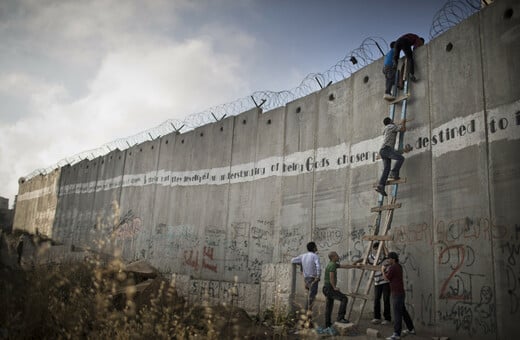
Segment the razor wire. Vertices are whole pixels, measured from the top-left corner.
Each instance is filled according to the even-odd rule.
[[[261,108],[264,112],[283,106],[290,102],[322,89],[332,84],[348,78],[351,74],[383,56],[390,46],[382,37],[368,37],[362,41],[359,47],[349,52],[340,60],[323,73],[310,73],[301,81],[299,85],[289,90],[277,91],[255,91],[251,95],[223,104],[212,107],[204,111],[188,115],[184,120],[170,119],[157,126],[128,137],[120,138],[105,144],[98,148],[85,151],[63,159],[50,167],[37,169],[25,176],[24,180],[40,175],[44,175],[56,169],[66,165],[73,165],[83,160],[91,160],[105,155],[115,150],[122,151],[144,142],[154,140],[171,133],[185,132],[210,123],[218,121],[226,117],[240,114],[256,107]],[[441,34],[476,12],[481,8],[481,0],[448,0],[435,15],[430,30],[431,39]],[[487,5],[490,0],[482,0],[482,5]]]
[[[430,30],[430,39],[433,39],[480,10],[482,7],[486,6],[492,2],[492,0],[448,0],[441,9],[438,10],[434,16]]]
[[[364,67],[384,55],[384,50],[388,50],[388,43],[381,37],[369,37],[362,41],[359,47],[346,54],[344,58],[322,73],[310,73],[295,88],[276,92],[267,90],[253,92],[250,96],[244,97],[228,103],[218,105],[201,112],[188,115],[184,120],[170,119],[157,126],[128,137],[114,140],[95,149],[87,150],[61,160],[52,166],[35,170],[23,178],[27,180],[37,175],[44,175],[60,167],[67,165],[73,165],[85,159],[90,160],[103,156],[117,149],[124,150],[147,141],[153,140],[171,133],[180,133],[181,129],[185,132],[210,123],[221,120],[225,117],[237,115],[256,107],[260,108],[265,112],[285,105],[289,102],[296,100],[346,78],[359,69]]]

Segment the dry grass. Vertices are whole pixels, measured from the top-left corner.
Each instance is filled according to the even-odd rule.
[[[263,339],[272,337],[271,330],[256,320],[252,320],[243,310],[229,306],[210,306],[190,305],[182,298],[177,295],[175,290],[168,280],[158,277],[142,293],[135,290],[136,277],[122,271],[122,264],[117,258],[105,264],[98,259],[93,258],[82,264],[39,267],[29,271],[15,270],[4,266],[0,267],[0,338],[19,339],[37,338],[42,339],[140,339],[144,338],[175,339],[231,339],[236,338]]]

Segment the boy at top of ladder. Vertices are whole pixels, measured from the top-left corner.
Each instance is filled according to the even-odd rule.
[[[397,65],[401,50],[403,51],[408,61],[409,69],[410,80],[415,81],[417,80],[414,74],[414,63],[412,49],[414,50],[420,46],[424,45],[424,39],[415,34],[410,33],[400,36],[395,42],[394,49],[394,54],[393,59],[394,61],[394,65],[397,69]]]
[[[392,89],[395,82],[395,76],[397,68],[394,62],[394,52],[395,41],[390,42],[390,49],[387,53],[384,58],[383,74],[385,75],[386,84],[385,89],[385,93],[383,98],[386,100],[391,101],[395,99],[395,97],[392,93]]]

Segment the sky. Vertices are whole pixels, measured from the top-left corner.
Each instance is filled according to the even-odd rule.
[[[380,37],[389,42],[406,33],[413,32],[429,40],[429,32],[435,13],[444,6],[445,0],[363,0],[124,0],[61,1],[53,0],[0,0],[0,196],[9,198],[11,206],[18,191],[18,179],[40,168],[46,168],[65,158],[86,150],[94,149],[113,140],[133,135],[171,119],[182,120],[191,114],[250,95],[255,91],[280,91],[295,88],[307,74],[324,72],[356,48],[368,37]]]

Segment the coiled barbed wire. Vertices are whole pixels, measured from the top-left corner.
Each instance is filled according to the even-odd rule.
[[[256,91],[249,96],[241,98],[231,102],[212,107],[204,111],[187,116],[184,120],[169,119],[159,125],[129,137],[117,139],[105,144],[98,148],[85,151],[63,159],[52,166],[35,170],[23,178],[27,180],[37,175],[44,175],[58,168],[68,164],[73,165],[85,159],[91,160],[104,155],[116,149],[124,150],[138,144],[155,139],[173,132],[187,131],[219,120],[225,117],[237,115],[255,107],[261,107],[264,112],[283,106],[287,103],[319,90],[335,82],[343,80],[359,69],[380,58],[388,48],[388,43],[381,37],[369,37],[362,41],[361,45],[349,53],[342,59],[323,73],[310,73],[293,89],[275,92],[271,91]]]
[[[388,48],[388,44],[382,37],[369,37],[362,41],[359,47],[351,51],[342,59],[323,73],[310,73],[293,89],[275,92],[271,91],[257,91],[246,97],[227,103],[218,105],[201,112],[189,115],[184,120],[170,119],[157,126],[128,137],[117,139],[105,144],[98,148],[84,151],[72,156],[64,158],[52,166],[35,170],[22,179],[27,180],[38,175],[44,175],[56,169],[66,165],[73,165],[85,159],[91,160],[106,154],[117,149],[124,150],[138,144],[155,139],[174,132],[178,133],[187,131],[220,120],[225,117],[236,115],[256,107],[261,107],[263,111],[268,111],[285,105],[290,102],[326,87],[331,84],[347,78],[356,71],[381,57]],[[432,39],[451,28],[479,10],[481,5],[486,5],[492,0],[448,0],[435,15],[430,30],[430,38]]]
[[[430,38],[431,40],[480,10],[482,6],[485,6],[493,0],[449,0],[444,4],[442,8],[438,10],[434,16],[430,30]]]

